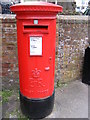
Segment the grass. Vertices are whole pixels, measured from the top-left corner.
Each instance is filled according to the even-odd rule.
[[[8,90],[4,90],[3,92],[2,90],[2,101],[3,103],[8,102],[10,96],[12,95],[13,91]]]
[[[2,104],[2,91],[0,91],[0,108]]]
[[[67,86],[69,84],[67,83],[62,83],[59,81],[57,81],[56,88],[61,87],[59,88]]]
[[[0,101],[0,108],[2,105],[2,101]]]
[[[15,118],[15,119],[19,120],[23,119],[21,120],[30,120],[28,117],[23,115],[21,111],[16,108],[11,111],[9,113],[8,110],[5,114],[6,119],[7,118],[11,118],[11,119]],[[8,103],[9,102],[9,98],[14,94],[14,91],[12,90],[2,90],[4,91],[0,91],[0,95],[2,95],[2,103]],[[19,96],[18,91],[16,95],[15,93],[17,100],[18,101]]]
[[[14,109],[16,110],[14,110],[8,115],[11,116],[12,116],[12,119],[15,115],[17,118],[17,120],[22,120],[20,119],[25,120],[31,120],[26,116],[24,116],[20,110]]]
[[[2,91],[0,91],[0,96],[2,96]]]

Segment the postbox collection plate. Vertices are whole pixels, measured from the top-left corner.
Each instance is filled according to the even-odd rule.
[[[40,55],[41,57],[42,53],[42,37],[40,36],[30,36],[30,56],[39,56]]]

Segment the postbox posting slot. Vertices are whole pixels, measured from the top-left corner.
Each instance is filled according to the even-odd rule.
[[[34,32],[47,33],[48,33],[48,25],[24,25],[24,33],[31,32],[31,33]]]

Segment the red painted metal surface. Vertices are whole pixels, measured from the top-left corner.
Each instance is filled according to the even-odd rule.
[[[19,4],[12,6],[11,7],[11,11],[13,11],[16,13],[17,21],[17,30],[18,56],[19,68],[20,88],[20,92],[25,96],[28,98],[32,98],[32,99],[36,98],[39,99],[46,98],[52,95],[54,90],[54,81],[55,61],[55,49],[56,29],[56,15],[57,13],[62,11],[62,7],[57,5],[52,4],[43,2],[31,2],[28,4]],[[31,50],[35,50],[34,51],[35,53],[33,56],[33,51],[31,54]],[[35,19],[37,23],[35,24],[34,25],[34,21]],[[32,44],[34,44],[34,40],[36,41],[35,45]],[[29,48],[32,47],[33,47],[33,49]]]

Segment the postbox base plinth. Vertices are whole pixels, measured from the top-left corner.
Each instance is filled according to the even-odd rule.
[[[38,119],[43,118],[47,116],[52,112],[54,104],[54,96],[55,92],[53,92],[53,95],[47,98],[43,99],[29,99],[24,96],[20,93],[20,104],[23,115],[24,114],[30,118],[37,118]]]

